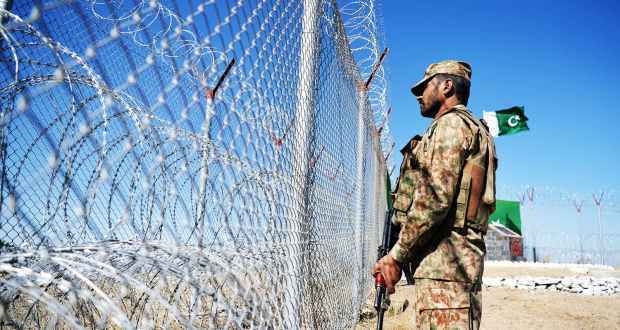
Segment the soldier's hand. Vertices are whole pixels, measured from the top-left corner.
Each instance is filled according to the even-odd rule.
[[[395,287],[396,283],[400,280],[402,272],[401,273],[401,268],[397,262],[388,254],[382,258],[374,265],[373,270],[373,276],[376,276],[376,274],[381,273],[383,277],[389,294],[395,293]]]

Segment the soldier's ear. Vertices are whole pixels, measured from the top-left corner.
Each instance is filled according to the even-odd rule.
[[[446,98],[451,96],[455,92],[454,89],[454,84],[452,80],[453,79],[448,78],[443,81],[440,87],[440,89],[443,94]]]

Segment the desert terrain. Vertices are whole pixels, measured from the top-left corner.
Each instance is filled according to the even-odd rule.
[[[620,295],[590,295],[559,292],[548,290],[532,290],[503,287],[494,287],[483,285],[483,313],[481,329],[560,329],[564,330],[575,329],[620,329]],[[526,276],[542,276],[550,278],[577,277],[612,278],[620,278],[620,271],[611,268],[568,265],[514,265],[498,263],[488,263],[483,278],[516,278]],[[392,304],[384,319],[384,329],[413,329],[414,312],[411,304],[402,312],[405,301],[412,302],[414,287],[400,281],[395,294],[391,296]],[[358,325],[356,329],[376,329],[376,317],[371,317],[368,312]],[[368,302],[372,304],[374,292],[370,296]],[[371,306],[366,306],[367,312]]]

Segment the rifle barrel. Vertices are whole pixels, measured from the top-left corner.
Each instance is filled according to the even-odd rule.
[[[384,311],[382,310],[378,316],[377,325],[377,330],[382,330],[383,328],[383,317]]]

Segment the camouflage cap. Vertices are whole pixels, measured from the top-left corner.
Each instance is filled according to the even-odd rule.
[[[468,63],[460,61],[450,60],[446,60],[436,63],[430,64],[426,70],[423,79],[421,80],[411,88],[411,92],[416,96],[419,96],[423,93],[425,85],[437,74],[449,74],[462,77],[470,81],[472,72],[471,67]]]

